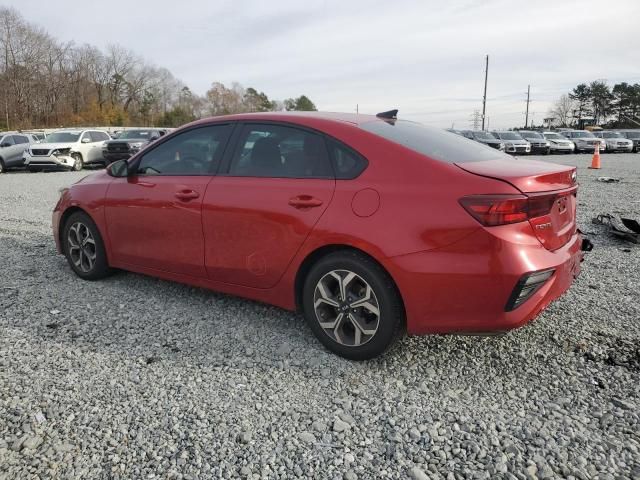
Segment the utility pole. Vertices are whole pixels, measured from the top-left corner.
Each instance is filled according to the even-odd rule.
[[[484,132],[485,128],[485,123],[486,105],[487,85],[488,75],[488,71],[489,57],[487,54],[486,56],[485,73],[484,92],[483,97],[482,118],[482,129]]]
[[[525,130],[527,128],[528,124],[529,111],[530,97],[530,85],[528,85],[527,93],[526,108],[525,126]]]
[[[359,106],[360,105],[356,104],[356,114],[359,114]]]

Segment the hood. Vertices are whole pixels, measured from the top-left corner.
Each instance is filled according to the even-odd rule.
[[[125,143],[129,144],[134,143],[139,143],[146,144],[150,142],[150,140],[148,139],[111,139],[113,140],[108,140],[104,142],[104,145],[106,145],[118,143]]]
[[[516,139],[506,139],[501,141],[506,144],[519,145],[528,145],[529,143],[528,141],[524,139],[520,140]]]
[[[31,144],[30,148],[34,149],[51,150],[69,148],[73,148],[77,142],[65,142],[63,143],[43,143]]]

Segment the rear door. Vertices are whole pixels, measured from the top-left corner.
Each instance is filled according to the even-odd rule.
[[[335,187],[335,179],[329,160],[324,137],[315,132],[286,125],[271,123],[248,123],[240,127],[234,150],[226,160],[224,170],[211,183],[204,198],[203,213],[203,227],[205,238],[205,262],[208,276],[217,281],[258,288],[271,288],[278,282],[287,267],[331,201]]]
[[[151,147],[132,166],[136,172],[127,178],[115,178],[107,191],[105,213],[113,258],[116,262],[198,277],[206,277],[204,262],[204,240],[202,226],[202,202],[208,186],[218,166],[228,139],[230,125],[211,125],[185,131]]]

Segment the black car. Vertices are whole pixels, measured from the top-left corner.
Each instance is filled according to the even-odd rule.
[[[102,151],[106,165],[121,159],[128,159],[144,147],[158,139],[167,132],[163,129],[157,129],[150,128],[146,129],[130,129],[120,132],[116,138],[105,142]]]
[[[619,132],[626,138],[633,142],[633,152],[640,153],[640,129],[636,129],[632,130],[620,130]]]
[[[551,146],[550,143],[544,136],[541,132],[535,131],[525,130],[521,130],[517,132],[526,140],[531,144],[531,154],[539,153],[545,155],[549,154]]]
[[[493,148],[503,151],[505,150],[505,146],[503,142],[495,137],[490,133],[486,131],[480,131],[464,130],[459,133],[467,138],[468,138],[484,144]]]

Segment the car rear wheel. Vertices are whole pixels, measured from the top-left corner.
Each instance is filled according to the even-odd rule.
[[[83,159],[81,155],[77,153],[75,153],[70,156],[74,159],[74,162],[72,168],[73,171],[81,171],[83,168],[84,164]]]
[[[320,342],[331,351],[346,358],[354,360],[367,360],[382,354],[397,338],[404,324],[404,312],[400,297],[392,280],[384,269],[370,258],[358,252],[345,250],[329,254],[318,261],[311,269],[305,280],[303,290],[303,308],[306,321]]]
[[[108,265],[103,241],[97,227],[91,218],[85,212],[76,212],[69,217],[64,225],[62,241],[64,253],[70,266],[78,276],[86,280],[95,280],[103,278],[112,273],[112,269]]]

